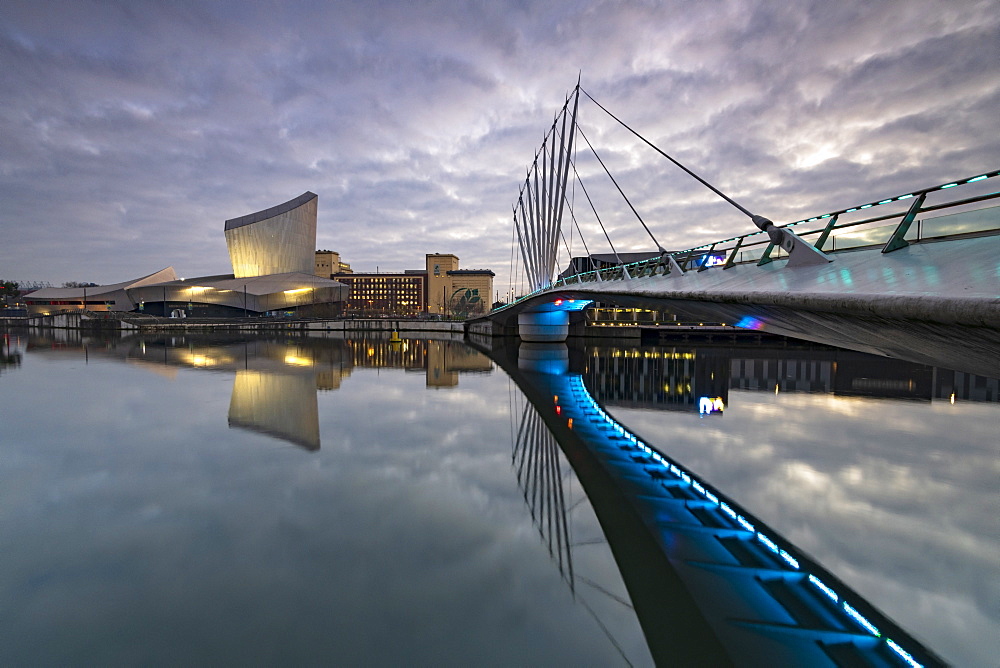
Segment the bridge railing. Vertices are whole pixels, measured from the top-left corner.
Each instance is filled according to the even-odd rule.
[[[927,202],[927,196],[999,176],[1000,170],[989,173],[822,215],[779,226],[789,229],[816,223],[809,231],[794,230],[799,237],[812,243],[814,247],[828,253],[863,247],[882,246],[885,252],[891,252],[893,243],[903,246],[897,239],[906,242],[995,231],[1000,231],[1000,206],[973,208],[983,202],[1000,198],[1000,191],[934,203]],[[763,264],[786,256],[786,252],[772,242],[763,231],[754,232],[668,254],[684,272],[694,269],[700,271],[715,267],[727,268],[735,265],[752,263]],[[665,256],[628,264],[581,273],[557,281],[555,287],[606,280],[619,280],[627,274],[632,278],[670,274],[671,265]],[[901,202],[906,208],[877,216],[866,216],[868,209]],[[919,215],[949,209],[956,212],[933,217],[915,218]]]
[[[958,192],[973,190],[970,186],[1000,176],[1000,169],[984,174],[805,219],[779,226],[791,230],[818,249],[828,254],[857,248],[883,246],[883,252],[891,252],[911,242],[1000,231],[1000,205],[983,207],[982,203],[1000,198],[1000,191],[987,192],[936,202],[932,200]],[[763,231],[749,233],[632,263],[578,273],[558,280],[549,287],[533,291],[496,310],[502,311],[549,289],[597,282],[646,277],[667,275],[678,268],[686,272],[754,263],[761,265],[788,256],[780,246],[773,244]],[[901,205],[902,209],[875,216],[869,216],[869,209],[888,208],[893,204]],[[923,214],[948,211],[929,218]],[[811,229],[802,231],[812,223]]]

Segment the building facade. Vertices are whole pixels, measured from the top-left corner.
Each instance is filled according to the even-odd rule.
[[[349,274],[353,273],[349,264],[342,262],[339,252],[327,250],[317,250],[315,253],[315,269],[314,273],[318,276],[329,278],[336,274]]]
[[[235,277],[240,278],[288,273],[313,273],[318,199],[315,194],[307,191],[298,197],[271,208],[225,221],[225,233],[227,245]]]
[[[448,317],[468,317],[488,312],[492,303],[494,273],[487,269],[459,269],[459,257],[452,254],[443,254],[435,253],[426,255],[426,270],[428,278],[428,294],[427,313]]]
[[[344,305],[344,314],[361,317],[429,315],[443,317],[466,317],[487,312],[491,306],[494,272],[484,269],[460,269],[458,257],[452,254],[426,254],[424,269],[407,270],[401,273],[375,272],[352,272],[349,265],[341,261],[339,253],[324,250],[315,252],[315,272],[319,277],[330,278],[350,286],[350,294]],[[340,273],[330,273],[333,267],[340,267]]]
[[[178,317],[237,317],[281,312],[286,313],[302,312],[317,315],[336,315],[348,292],[347,285],[314,274],[317,206],[318,197],[310,191],[288,202],[225,222],[225,235],[233,270],[232,274],[179,279],[172,266],[141,278],[112,285],[66,288],[47,288],[35,291],[25,299],[30,315],[45,315],[71,311],[136,311],[151,315]]]
[[[376,317],[382,315],[417,316],[426,310],[427,278],[423,271],[409,273],[356,273],[335,275],[337,281],[350,287],[350,293],[344,305],[344,314],[365,317]]]

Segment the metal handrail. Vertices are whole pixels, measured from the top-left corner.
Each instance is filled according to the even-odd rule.
[[[726,254],[726,261],[718,266],[726,268],[739,264],[766,263],[771,260],[770,253],[775,246],[765,232],[756,230],[748,233],[678,251],[663,254],[654,258],[582,272],[561,278],[549,286],[531,292],[494,311],[500,312],[545,291],[575,284],[591,283],[600,280],[618,280],[625,270],[633,278],[670,274],[668,257],[673,257],[684,271],[703,267],[699,264],[684,266],[690,262],[712,255]],[[1000,169],[873,202],[839,210],[778,226],[781,230],[812,222],[823,221],[825,226],[797,234],[802,238],[814,235],[822,235],[814,246],[818,249],[834,231],[863,226],[894,219],[907,219],[916,214],[922,214],[1000,198],[1000,191],[925,206],[922,201],[906,210],[859,220],[840,222],[838,217],[884,205],[922,198],[931,193],[950,189],[1000,176]],[[766,245],[761,257],[744,260],[737,259],[735,254]],[[906,231],[902,222],[890,239],[902,236]],[[833,253],[838,252],[836,248],[822,252]]]

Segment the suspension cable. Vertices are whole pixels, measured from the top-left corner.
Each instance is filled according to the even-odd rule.
[[[573,206],[571,203],[570,208],[571,217],[583,244],[592,268],[593,270],[597,269],[596,263],[591,254],[587,245],[583,234],[575,215]],[[576,181],[574,179],[574,191]]]
[[[593,153],[628,205],[651,238],[661,254],[665,253],[665,250],[652,233],[626,195],[603,161],[598,154],[581,128],[577,125],[577,130],[587,143]]]
[[[715,193],[727,202],[752,219],[755,216],[751,212],[726,195],[717,188],[673,158],[629,126],[598,102],[585,89],[579,89],[599,107],[620,124],[633,134],[670,161]]]
[[[574,164],[573,169],[575,175],[581,186],[581,188],[587,199],[595,216],[596,217],[609,244],[619,263],[623,266],[624,265],[607,232],[584,184]]]

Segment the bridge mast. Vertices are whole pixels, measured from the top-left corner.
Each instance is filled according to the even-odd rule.
[[[557,115],[538,152],[522,186],[518,203],[514,210],[514,223],[528,281],[528,288],[531,292],[550,287],[555,270],[572,152],[575,144],[576,124],[580,90],[579,79],[573,93],[567,97],[562,109]]]

